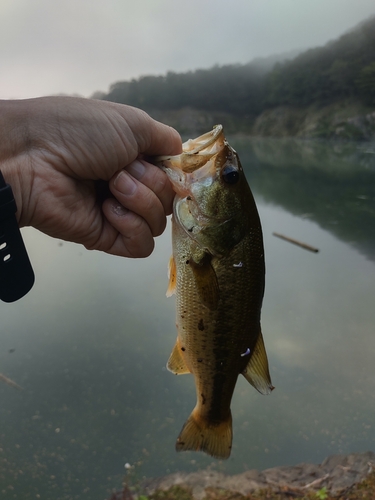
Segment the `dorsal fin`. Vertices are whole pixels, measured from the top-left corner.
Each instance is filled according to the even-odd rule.
[[[248,364],[243,372],[243,374],[250,384],[254,386],[260,393],[265,395],[270,394],[274,387],[272,384],[269,372],[268,361],[261,329],[258,338],[255,347]]]

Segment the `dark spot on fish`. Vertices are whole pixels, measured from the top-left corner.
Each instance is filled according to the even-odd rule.
[[[203,363],[203,359],[202,358],[198,358],[197,361],[201,363],[202,361]]]
[[[192,232],[194,228],[194,226],[189,229],[187,230],[190,232]]]
[[[184,315],[181,315],[182,320],[184,317]]]
[[[190,261],[188,260],[186,260],[186,264],[189,264]]]
[[[203,406],[206,402],[206,398],[204,394],[202,392],[201,396],[202,400],[202,404]]]
[[[191,199],[191,196],[187,196],[186,200],[187,199],[189,201],[191,201],[192,197]]]
[[[198,323],[198,330],[203,331],[205,329],[204,326],[203,319],[200,319]]]
[[[184,351],[186,350],[185,347],[181,347],[181,350]]]

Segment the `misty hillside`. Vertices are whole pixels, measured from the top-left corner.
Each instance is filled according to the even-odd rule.
[[[201,109],[242,113],[257,114],[261,108],[283,104],[305,105],[317,100],[322,103],[343,97],[356,96],[375,101],[375,16],[338,39],[320,48],[311,49],[284,63],[277,63],[271,71],[273,58],[259,59],[245,65],[236,64],[203,69],[185,73],[168,73],[164,76],[145,76],[136,80],[114,83],[102,98],[108,100],[125,103],[146,108],[176,109],[185,106]]]
[[[283,104],[306,105],[316,102],[324,104],[340,99],[350,97],[358,97],[369,103],[375,104],[375,16],[342,36],[337,40],[330,42],[323,47],[309,50],[282,65],[276,65],[266,79],[267,86],[264,105],[273,106]]]
[[[286,106],[299,109],[313,105],[322,107],[344,100],[355,101],[372,108],[375,104],[375,18],[374,16],[325,46],[305,51],[295,57],[279,62],[281,58],[272,58],[258,59],[244,65],[238,64],[220,66],[183,73],[168,72],[165,76],[145,76],[133,80],[114,83],[107,94],[96,94],[99,98],[135,106],[157,115],[163,112],[172,116],[177,110],[186,109],[210,113],[224,113],[238,119],[238,123],[254,124],[255,120],[263,113],[279,107]]]

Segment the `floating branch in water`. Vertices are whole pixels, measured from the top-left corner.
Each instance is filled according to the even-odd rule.
[[[307,244],[291,238],[286,236],[279,233],[273,232],[273,235],[284,240],[301,247],[312,252],[317,253],[319,252],[319,249],[316,248]]]
[[[24,389],[15,382],[4,375],[0,373],[0,381],[2,381],[14,388],[15,388],[19,390],[23,390]]]

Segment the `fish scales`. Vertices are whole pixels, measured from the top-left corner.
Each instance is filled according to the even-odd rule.
[[[247,348],[253,349],[256,337],[248,334],[259,330],[259,313],[264,286],[260,285],[265,266],[261,260],[255,265],[251,258],[251,251],[245,251],[246,243],[240,243],[228,256],[218,259],[213,259],[211,263],[218,280],[219,289],[225,289],[225,296],[220,296],[217,309],[213,310],[203,307],[195,285],[194,273],[187,262],[190,256],[188,239],[177,236],[176,248],[177,288],[176,298],[177,304],[177,326],[182,347],[186,348],[184,354],[187,365],[196,378],[197,394],[201,404],[205,398],[205,407],[201,409],[202,415],[208,413],[211,421],[220,420],[228,413],[231,398],[238,375],[245,369],[248,359],[237,354],[246,352]],[[213,383],[219,379],[215,375],[224,374],[225,377],[220,385]],[[242,267],[233,267],[233,263],[242,262]],[[185,293],[177,293],[182,289]],[[253,293],[247,293],[251,289]]]
[[[225,139],[221,126],[217,126],[211,132],[184,144],[184,153],[178,157],[161,157],[155,161],[169,176],[176,192],[172,222],[173,257],[170,262],[170,282],[167,295],[176,294],[176,311],[177,341],[167,365],[175,374],[192,373],[195,379],[197,404],[182,430],[176,444],[176,450],[201,450],[217,458],[229,458],[232,442],[232,420],[230,406],[238,375],[242,373],[252,385],[265,395],[273,389],[270,378],[260,325],[260,314],[264,291],[265,270],[262,231],[257,209],[237,155]]]

